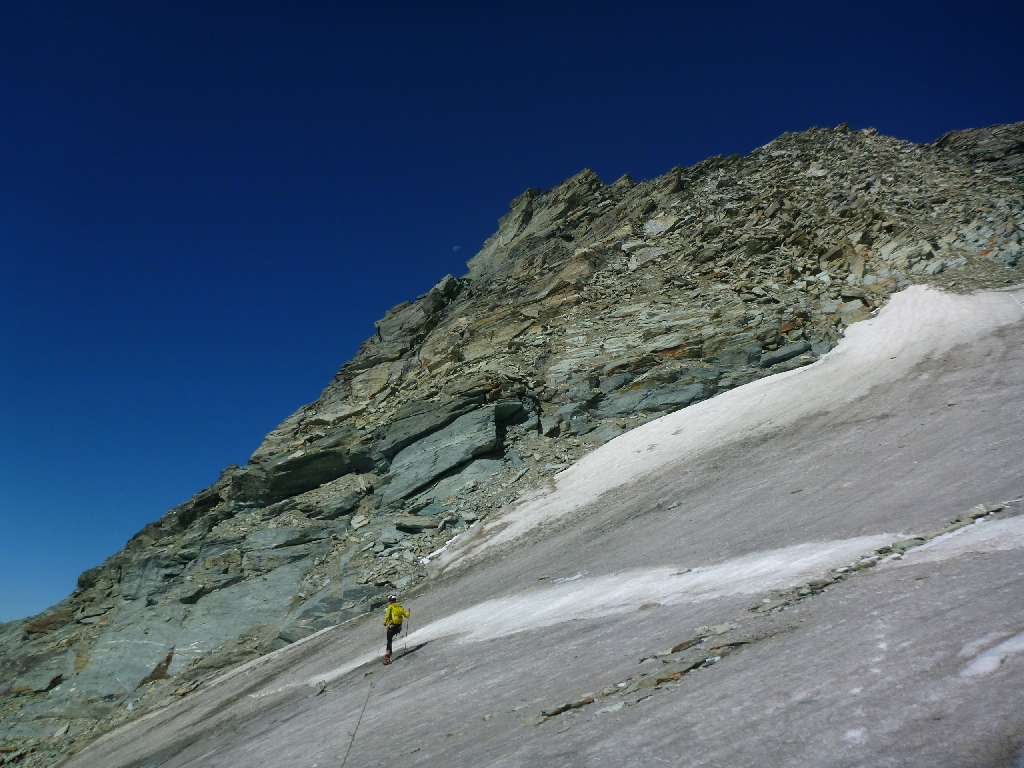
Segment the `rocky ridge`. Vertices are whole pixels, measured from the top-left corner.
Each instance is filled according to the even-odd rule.
[[[120,722],[185,695],[225,669],[372,610],[391,589],[409,590],[426,576],[430,555],[461,530],[510,503],[594,447],[646,421],[766,375],[808,364],[833,347],[847,325],[870,316],[893,292],[920,281],[959,291],[1019,282],[1024,229],[1024,123],[950,133],[927,146],[842,127],[785,135],[745,157],[718,157],[636,184],[627,176],[608,186],[588,169],[546,192],[532,189],[517,197],[462,279],[446,276],[429,293],[392,309],[315,402],[300,409],[269,434],[245,467],[229,466],[215,483],[140,531],[121,552],[82,575],[72,596],[37,616],[0,626],[0,762],[45,765]]]

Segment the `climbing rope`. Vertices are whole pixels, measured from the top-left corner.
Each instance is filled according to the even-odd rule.
[[[350,741],[342,761],[340,768],[344,768],[353,745],[364,713],[374,686],[374,681],[371,680],[368,690],[367,695],[357,721],[355,728],[351,734]],[[407,648],[407,640],[403,639],[405,645],[403,649],[403,656]],[[385,672],[387,672],[389,665],[385,665]]]
[[[364,704],[360,712],[355,728],[351,734],[351,739],[341,764],[341,768],[344,768],[355,739],[357,733],[371,693],[375,682],[371,680],[370,684]]]

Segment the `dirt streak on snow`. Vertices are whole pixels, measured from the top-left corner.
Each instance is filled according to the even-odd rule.
[[[694,568],[684,573],[677,567],[662,567],[589,578],[585,576],[566,582],[482,602],[427,625],[411,633],[405,641],[414,644],[460,634],[460,642],[478,642],[575,620],[590,619],[637,610],[642,603],[657,602],[668,604],[705,601],[729,595],[754,594],[799,584],[891,542],[898,534],[879,534],[840,540],[805,543],[737,558],[712,566]],[[309,679],[308,685],[335,680],[380,654],[368,653],[322,675]]]
[[[555,477],[553,490],[533,495],[479,525],[475,536],[467,536],[436,558],[439,570],[456,567],[492,547],[512,541],[536,527],[558,519],[596,500],[606,491],[634,481],[668,464],[735,441],[755,437],[862,397],[873,387],[902,379],[916,364],[1024,319],[1024,291],[1014,290],[955,295],[916,285],[892,297],[875,318],[850,326],[839,346],[814,364],[753,382],[651,422],[610,441]]]

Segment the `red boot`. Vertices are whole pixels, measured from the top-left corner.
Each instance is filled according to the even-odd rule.
[[[391,656],[390,652],[386,652],[386,653],[383,660],[383,665],[387,665],[391,664]]]

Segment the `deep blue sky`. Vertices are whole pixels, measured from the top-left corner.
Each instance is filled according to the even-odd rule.
[[[6,2],[0,4],[0,608],[0,621],[34,613],[68,594],[78,573],[117,551],[136,530],[216,479],[222,466],[245,462],[264,434],[299,406],[315,398],[388,307],[428,290],[445,273],[460,275],[512,198],[529,186],[549,187],[589,165],[608,183],[626,172],[643,179],[715,154],[745,153],[786,131],[844,122],[926,142],[950,129],[1022,120],[1022,3],[560,3],[455,4],[284,2]]]

